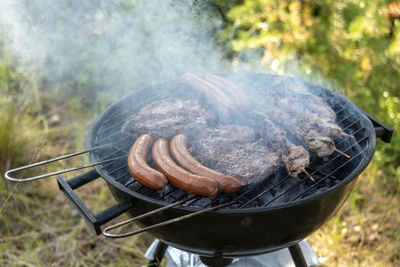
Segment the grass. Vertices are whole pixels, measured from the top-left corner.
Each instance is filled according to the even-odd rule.
[[[0,266],[126,266],[130,265],[137,266],[144,262],[143,254],[152,240],[150,236],[144,235],[127,239],[113,240],[95,236],[77,213],[70,207],[65,198],[59,191],[54,178],[22,184],[11,184],[5,181],[3,175],[4,171],[10,168],[23,165],[79,150],[83,149],[85,131],[93,120],[90,111],[81,116],[81,106],[78,98],[63,100],[58,96],[51,95],[47,92],[31,91],[36,85],[34,80],[25,73],[18,72],[11,60],[2,55],[0,59],[0,205]],[[91,187],[79,189],[79,194],[87,205],[95,212],[115,204],[104,182],[99,179]],[[57,170],[70,166],[75,166],[88,161],[84,157],[58,163],[21,174],[27,176]],[[62,123],[51,126],[47,118],[54,114],[60,114]],[[41,94],[39,103],[35,96]],[[37,158],[31,158],[37,151]]]
[[[144,262],[143,253],[152,240],[146,235],[118,240],[112,240],[99,236],[95,236],[83,220],[67,203],[63,195],[59,193],[54,180],[48,181],[36,182],[35,188],[30,185],[20,185],[2,215],[5,223],[2,228],[2,235],[0,239],[1,263],[5,266],[115,266],[138,266]],[[104,182],[99,180],[89,189],[85,188],[80,190],[79,195],[90,208],[97,207],[96,203],[103,203],[104,207],[115,204],[107,190]]]
[[[145,235],[117,241],[95,236],[77,213],[70,207],[65,198],[59,191],[54,178],[24,184],[10,184],[6,186],[5,180],[1,178],[0,205],[4,204],[9,194],[13,193],[1,212],[0,235],[0,266],[127,266],[131,264],[137,266],[144,261],[143,254],[151,239]],[[38,131],[42,133],[38,135],[27,135],[23,142],[17,142],[18,146],[10,145],[11,149],[8,155],[24,155],[16,161],[10,161],[10,167],[21,164],[28,164],[32,156],[41,145],[36,145],[30,140],[44,140],[48,142],[39,152],[36,161],[76,151],[77,147],[74,143],[83,138],[76,136],[71,136],[71,132],[80,131],[82,126],[88,128],[88,123],[79,124],[79,120],[74,124],[62,125],[43,134],[43,126],[39,124],[31,126],[29,133]],[[91,209],[96,212],[115,204],[104,182],[100,180],[94,182],[90,187],[79,189],[78,194]],[[32,172],[27,173],[23,176],[57,170],[71,166],[81,165],[87,161],[84,157],[61,163],[56,163]],[[22,120],[11,120],[15,124],[10,129],[15,129],[15,134],[19,133],[17,125],[26,123]],[[71,177],[73,173],[64,177]],[[114,264],[118,261],[119,265]]]
[[[389,193],[382,189],[381,182],[376,180],[378,169],[374,160],[370,166],[359,178],[354,190],[347,201],[335,217],[327,224],[307,239],[316,251],[319,257],[324,259],[324,265],[329,266],[398,266],[400,263],[400,222],[399,205],[400,199],[397,193]]]

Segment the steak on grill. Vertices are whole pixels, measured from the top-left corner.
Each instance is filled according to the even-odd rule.
[[[246,126],[232,125],[224,125],[220,124],[213,127],[203,128],[198,126],[185,132],[189,139],[189,151],[196,159],[204,165],[219,172],[236,177],[243,183],[247,184],[261,180],[269,176],[277,171],[281,165],[281,160],[278,154],[264,145],[264,141],[257,137],[256,133],[253,129]]]
[[[131,135],[134,139],[138,138],[141,134],[149,134],[156,140],[160,138],[170,139],[174,136],[180,133],[185,129],[195,124],[203,125],[205,126],[215,124],[216,118],[214,114],[197,100],[190,98],[168,98],[163,100],[153,102],[146,106],[138,113],[130,117],[124,124],[121,130],[123,134]]]

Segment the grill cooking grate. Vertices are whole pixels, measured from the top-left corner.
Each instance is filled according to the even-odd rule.
[[[348,133],[354,136],[354,138],[341,137],[335,140],[336,147],[352,157],[347,159],[335,153],[327,158],[311,158],[311,163],[308,170],[317,182],[313,183],[302,173],[295,179],[291,178],[283,168],[268,178],[256,183],[244,186],[237,192],[233,194],[227,194],[219,193],[216,197],[210,198],[195,197],[187,201],[183,206],[202,208],[206,208],[231,203],[223,208],[235,209],[244,208],[253,208],[278,205],[295,202],[325,191],[341,183],[354,169],[358,165],[365,155],[364,150],[367,146],[368,138],[365,128],[361,124],[356,114],[339,103],[333,107],[337,115],[337,123]],[[134,141],[131,137],[122,135],[120,131],[122,125],[129,116],[137,112],[148,103],[170,96],[170,92],[159,90],[165,93],[149,99],[144,103],[139,102],[135,105],[126,105],[114,110],[103,122],[97,133],[94,147],[102,147],[95,151],[97,161],[116,159],[100,166],[102,169],[116,181],[133,191],[169,204],[189,196],[189,194],[180,190],[169,184],[162,190],[154,191],[141,185],[132,178],[126,165],[126,157]]]

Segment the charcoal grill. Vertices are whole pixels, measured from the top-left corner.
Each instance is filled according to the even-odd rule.
[[[60,189],[97,235],[101,233],[110,238],[125,237],[148,231],[166,244],[207,257],[227,258],[260,254],[286,247],[291,247],[291,252],[298,255],[298,247],[293,246],[316,230],[335,214],[348,197],[356,181],[357,176],[364,170],[371,160],[375,150],[376,136],[386,142],[390,141],[392,130],[382,123],[356,106],[346,98],[319,86],[307,84],[310,90],[322,96],[336,113],[338,125],[355,138],[342,137],[335,140],[336,147],[351,156],[350,160],[335,153],[327,158],[313,158],[308,170],[317,182],[313,183],[302,173],[297,179],[293,179],[282,169],[267,179],[243,187],[234,194],[219,194],[215,197],[205,198],[188,194],[169,184],[162,191],[156,191],[143,187],[130,176],[126,162],[128,152],[134,141],[130,137],[121,135],[120,128],[128,117],[138,112],[146,105],[154,101],[173,96],[184,96],[187,92],[178,79],[176,79],[135,91],[107,108],[96,120],[91,128],[87,140],[87,150],[11,170],[5,174],[8,179],[16,182],[29,181],[84,168],[95,167],[90,171],[66,181],[61,177],[57,178]],[[97,214],[92,214],[73,191],[99,177],[103,177],[118,204]],[[91,164],[29,178],[17,179],[10,176],[13,172],[85,153],[88,153]],[[243,87],[261,85],[265,88],[278,76],[246,72]],[[142,228],[134,232],[113,234],[111,230],[134,221]],[[127,221],[105,228],[102,233],[101,226],[125,212],[129,213],[133,218]]]

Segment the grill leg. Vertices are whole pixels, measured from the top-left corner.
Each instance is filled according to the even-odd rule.
[[[160,264],[165,254],[166,250],[168,246],[168,245],[160,241],[157,246],[154,253],[154,259],[149,261],[147,265],[147,267],[158,267],[162,266]]]
[[[300,247],[298,243],[295,244],[289,247],[289,250],[296,267],[307,267],[307,264],[304,257]]]

